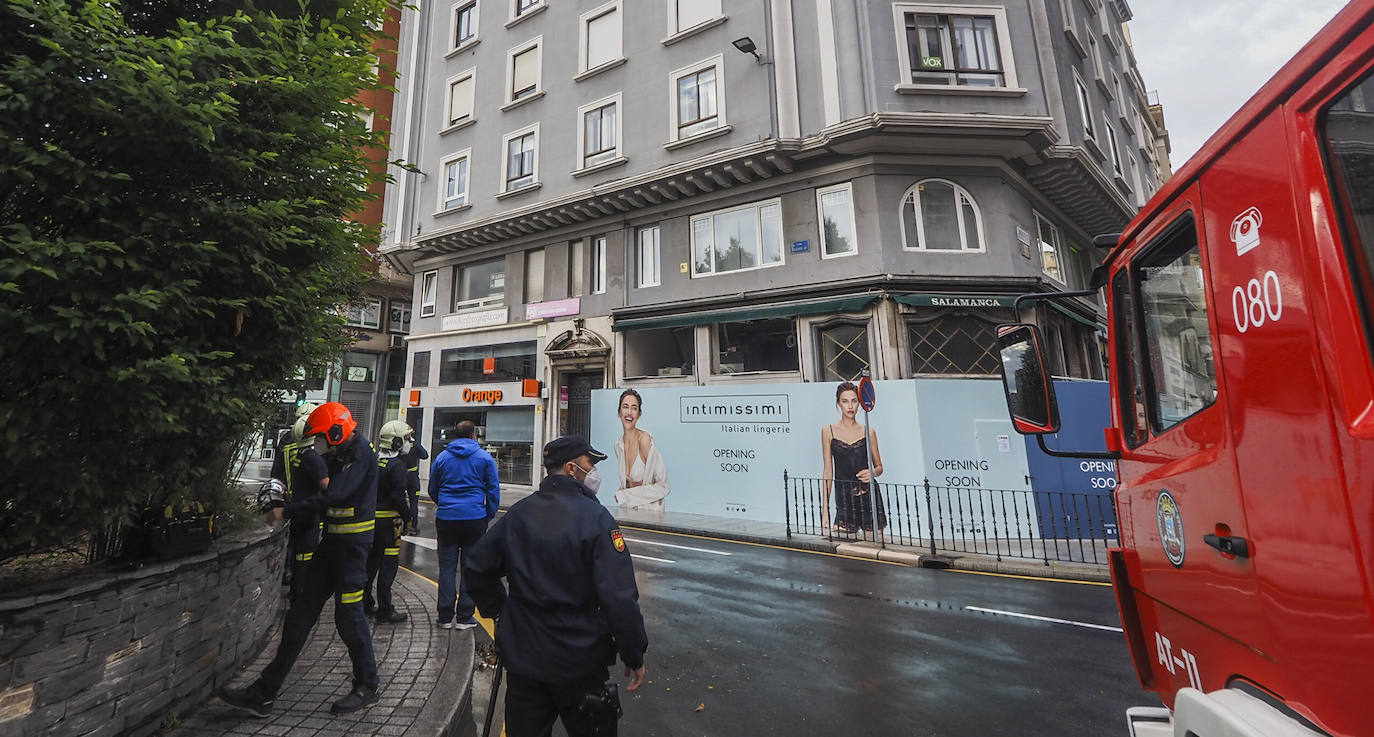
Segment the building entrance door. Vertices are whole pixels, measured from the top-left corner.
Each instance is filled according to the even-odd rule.
[[[563,409],[560,390],[560,435],[581,434],[590,439],[591,425],[591,401],[592,391],[604,387],[604,375],[602,371],[570,373],[563,375],[563,386],[567,391],[567,406]]]

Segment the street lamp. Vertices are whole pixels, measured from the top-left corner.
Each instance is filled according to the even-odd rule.
[[[753,55],[758,63],[762,64],[762,58],[757,52],[757,47],[750,37],[747,36],[737,39],[732,42],[733,46],[742,52]]]

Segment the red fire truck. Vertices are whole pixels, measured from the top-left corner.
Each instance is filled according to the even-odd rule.
[[[1108,305],[1112,427],[1106,428],[1106,456],[1117,459],[1120,548],[1110,551],[1111,572],[1131,656],[1143,688],[1156,692],[1167,708],[1133,708],[1127,718],[1134,736],[1252,737],[1282,735],[1374,736],[1374,303],[1374,0],[1354,0],[1313,39],[1186,164],[1121,233],[1096,239],[1109,252],[1092,280]],[[1021,324],[1000,327],[998,339],[1009,406],[1018,431],[1044,439],[1060,425],[1037,328]]]

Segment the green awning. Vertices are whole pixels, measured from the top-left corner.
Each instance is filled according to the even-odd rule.
[[[850,296],[728,308],[647,317],[617,318],[611,329],[617,332],[633,330],[687,326],[723,322],[732,322],[819,314],[856,312],[865,309],[878,299],[879,295],[875,293]]]
[[[1094,320],[1084,316],[1059,304],[1052,300],[1046,302],[1050,307],[1067,317],[1084,325],[1094,329],[1098,329],[1105,326],[1105,319]]]
[[[918,307],[955,308],[1012,308],[1017,296],[1009,295],[968,294],[925,293],[923,294],[906,294],[895,297],[896,301],[901,304]]]

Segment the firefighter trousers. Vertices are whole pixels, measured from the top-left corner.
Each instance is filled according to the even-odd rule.
[[[313,518],[305,517],[292,520],[288,531],[288,551],[290,570],[289,602],[293,602],[300,597],[305,585],[308,568],[320,541],[322,524]]]
[[[387,510],[378,510],[374,540],[368,560],[368,584],[365,596],[369,610],[374,609],[379,617],[389,614],[393,611],[392,587],[398,572],[400,545],[404,524],[399,516],[390,517]],[[374,607],[373,590],[374,580],[376,594]]]
[[[335,624],[339,635],[347,647],[352,664],[352,681],[354,686],[367,686],[375,689],[379,684],[370,629],[363,611],[363,590],[366,584],[366,560],[373,540],[369,530],[365,533],[325,534],[306,573],[302,595],[290,605],[283,628],[281,640],[274,658],[256,682],[265,694],[273,696],[279,691],[308,640],[324,606],[332,596],[335,601]]]

